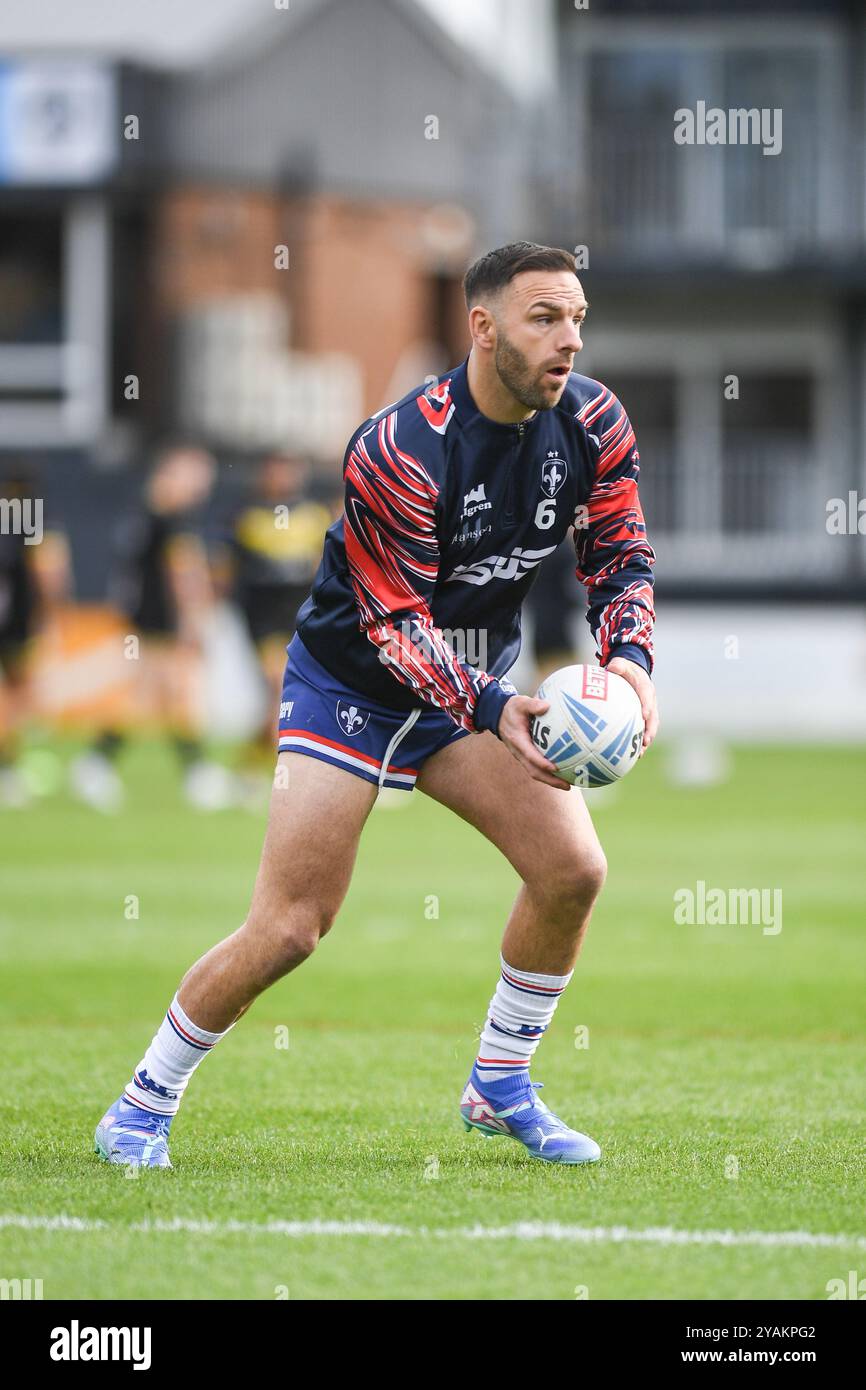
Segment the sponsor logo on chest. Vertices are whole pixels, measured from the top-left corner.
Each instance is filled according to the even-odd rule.
[[[477,513],[491,509],[492,504],[486,497],[485,487],[484,483],[480,483],[464,495],[463,502],[463,507],[460,520],[466,520],[476,515]]]

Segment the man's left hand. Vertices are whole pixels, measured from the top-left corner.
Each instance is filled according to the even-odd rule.
[[[625,658],[613,658],[607,665],[605,669],[620,676],[630,684],[637,694],[640,701],[644,722],[643,746],[641,756],[654,740],[659,724],[659,720],[655,687],[650,677],[641,665]]]

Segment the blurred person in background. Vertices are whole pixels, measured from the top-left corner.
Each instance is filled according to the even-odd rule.
[[[231,575],[234,597],[244,617],[267,688],[267,714],[256,744],[272,764],[273,733],[278,715],[288,642],[294,634],[297,612],[308,593],[321,556],[325,533],[332,519],[326,505],[308,498],[309,463],[294,453],[270,453],[258,464],[251,494],[233,516],[223,560]]]
[[[22,732],[33,710],[32,670],[35,639],[56,604],[66,598],[70,585],[69,547],[62,533],[41,531],[37,541],[19,525],[6,524],[6,518],[13,518],[15,506],[35,502],[36,480],[28,470],[18,466],[0,479],[0,496],[8,506],[4,510],[4,523],[0,528],[0,806],[19,807],[31,800],[30,788],[20,766]]]
[[[331,522],[340,520],[344,509],[344,486],[341,480],[327,485],[322,498],[322,503],[328,510]]]
[[[210,453],[193,443],[177,442],[160,449],[146,483],[141,508],[122,522],[115,540],[119,562],[111,584],[110,597],[125,616],[138,643],[129,653],[138,663],[133,683],[132,726],[137,730],[146,727],[168,732],[181,766],[186,797],[199,810],[219,810],[232,803],[234,790],[228,770],[206,758],[203,744],[201,684],[204,626],[213,601],[206,551],[201,536],[201,514],[214,486],[215,462]],[[120,729],[105,729],[71,768],[71,785],[76,796],[102,812],[115,812],[125,797],[115,762],[126,738]]]

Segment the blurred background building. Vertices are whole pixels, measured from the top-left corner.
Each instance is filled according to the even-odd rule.
[[[645,513],[658,556],[659,682],[668,732],[723,730],[737,736],[866,737],[866,561],[856,506],[866,493],[866,17],[856,0],[651,0],[591,0],[469,0],[451,5],[405,0],[242,0],[150,6],[139,16],[95,0],[40,10],[9,0],[0,29],[0,483],[24,462],[35,469],[48,532],[69,536],[69,606],[106,614],[113,524],[141,491],[141,466],[168,435],[196,441],[218,460],[212,519],[242,498],[257,460],[270,451],[301,454],[312,464],[311,494],[333,502],[345,441],[355,424],[468,351],[460,277],[479,251],[520,237],[577,248],[592,309],[579,369],[608,383],[622,398],[638,431]],[[781,111],[781,146],[677,144],[673,113],[698,106]],[[834,689],[831,720],[814,717],[814,678],[805,666]],[[834,498],[847,507],[845,529],[830,524]],[[86,639],[78,657],[98,680]]]

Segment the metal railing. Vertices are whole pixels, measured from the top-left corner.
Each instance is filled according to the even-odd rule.
[[[592,121],[588,187],[580,197],[582,225],[587,226],[590,242],[603,248],[605,254],[686,250],[712,255],[716,252],[770,263],[799,250],[844,248],[864,241],[863,216],[851,193],[855,183],[846,173],[854,160],[853,135],[834,140],[820,134],[813,122],[786,110],[781,152],[766,156],[759,145],[696,146],[675,144],[673,118],[654,115],[638,123],[633,112]]]
[[[649,536],[658,554],[659,574],[671,581],[803,582],[806,587],[818,576],[832,581],[850,569],[851,551],[827,530],[827,502],[832,495],[846,495],[843,479],[828,476],[807,437],[767,430],[725,431],[719,455],[684,455],[671,431],[639,431],[641,469],[640,492]]]

